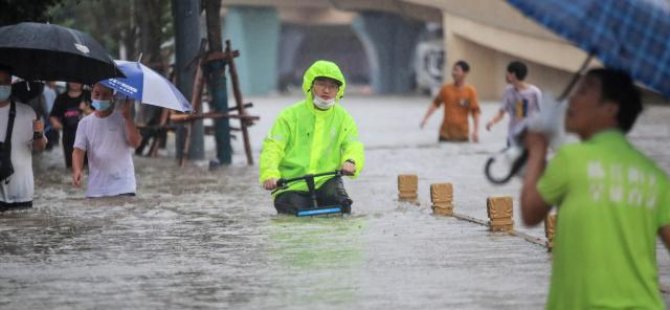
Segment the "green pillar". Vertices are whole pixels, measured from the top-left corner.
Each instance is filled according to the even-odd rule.
[[[275,8],[253,7],[234,7],[228,7],[228,12],[224,18],[224,40],[229,38],[233,49],[239,50],[241,55],[235,59],[236,66],[240,81],[240,87],[243,95],[265,95],[277,89],[278,71],[277,72],[279,39],[281,26],[278,14]]]
[[[206,65],[205,72],[207,76],[208,88],[212,101],[210,105],[216,112],[228,113],[228,103],[225,72],[226,64],[224,61],[212,61]],[[215,132],[216,150],[218,164],[231,164],[232,160],[232,149],[230,141],[231,140],[229,118],[221,118],[214,121]]]

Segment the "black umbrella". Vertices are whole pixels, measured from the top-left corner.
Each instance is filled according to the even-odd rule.
[[[44,88],[44,84],[40,82],[34,81],[20,81],[12,84],[11,87],[12,88],[11,93],[12,97],[16,98],[19,102],[26,103],[33,99],[42,94]]]
[[[57,80],[77,82],[92,84],[101,80],[116,77],[124,77],[104,48],[88,35],[79,31],[57,25],[26,22],[0,28],[0,64],[11,67],[14,75],[21,77],[26,80]]]

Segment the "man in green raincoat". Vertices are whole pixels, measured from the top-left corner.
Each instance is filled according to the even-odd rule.
[[[365,161],[363,144],[359,141],[358,130],[353,118],[341,105],[337,104],[344,94],[346,84],[343,74],[334,62],[319,60],[306,70],[303,80],[303,90],[306,96],[305,100],[285,108],[279,115],[264,141],[260,158],[259,173],[259,181],[267,191],[276,189],[278,179],[300,177],[307,174],[314,174],[341,169],[346,174],[356,178],[362,169]],[[315,178],[317,201],[320,206],[336,204],[342,206],[344,213],[350,213],[352,201],[345,191],[342,180],[339,176],[325,176]],[[287,188],[278,189],[273,195],[275,207],[279,213],[296,214],[298,210],[311,206],[312,202],[305,182],[289,183]]]

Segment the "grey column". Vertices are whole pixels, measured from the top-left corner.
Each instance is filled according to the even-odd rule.
[[[172,0],[172,13],[174,20],[176,59],[177,87],[183,93],[186,98],[190,100],[193,89],[193,85],[197,63],[191,64],[199,49],[202,36],[200,29],[200,0]],[[193,160],[201,160],[205,158],[204,149],[204,128],[202,119],[194,122],[191,129],[190,142],[190,146],[188,152],[188,159]],[[178,158],[182,154],[184,134],[183,130],[178,130],[177,135],[176,151]]]

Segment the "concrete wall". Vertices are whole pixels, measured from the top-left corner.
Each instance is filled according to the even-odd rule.
[[[366,50],[371,69],[372,85],[378,93],[385,93],[403,91],[407,87],[395,85],[397,81],[386,81],[390,73],[383,69],[393,65],[405,67],[404,62],[395,60],[409,56],[395,57],[393,52],[387,55],[379,50],[403,44],[403,49],[413,51],[416,43],[408,40],[398,43],[391,30],[395,29],[393,24],[416,18],[433,22],[435,13],[442,16],[446,56],[444,76],[449,77],[451,65],[458,59],[464,59],[471,63],[473,70],[470,75],[470,80],[479,90],[481,98],[485,100],[498,99],[505,85],[504,74],[507,63],[512,60],[522,60],[530,66],[529,82],[558,95],[587,56],[584,52],[526,17],[503,0],[386,0],[372,1],[346,0],[230,0],[223,5],[240,5],[236,9],[246,7],[251,9],[266,6],[279,8],[279,17],[269,15],[260,24],[272,23],[271,27],[242,22],[240,13],[231,17],[239,19],[230,25],[226,16],[226,32],[231,26],[239,42],[260,36],[268,36],[272,41],[277,39],[280,20],[308,24],[313,22],[334,23],[346,22],[352,24]],[[372,11],[397,15],[401,17],[382,24],[373,18],[359,17],[369,15]],[[249,56],[250,44],[243,44],[240,48],[244,56]],[[272,58],[269,49],[260,52],[268,61]],[[257,72],[252,68],[242,67],[240,71]],[[270,83],[263,82],[263,89],[268,89]],[[247,63],[242,66],[254,66],[258,63]],[[354,12],[365,12],[354,18]],[[258,15],[249,14],[244,16],[250,18]],[[264,48],[273,42],[265,42]],[[384,43],[392,40],[391,46]],[[260,93],[257,88],[251,93]],[[337,10],[349,10],[345,13]]]
[[[556,41],[552,37],[530,36],[513,31],[480,23],[445,12],[443,25],[446,56],[445,74],[448,74],[453,63],[461,58],[468,61],[473,67],[468,80],[478,89],[480,97],[484,100],[499,100],[505,85],[504,76],[507,64],[513,60],[521,60],[529,65],[529,74],[527,81],[536,85],[545,91],[550,91],[556,95],[560,94],[569,81],[573,72],[577,71],[587,55],[577,48],[562,41]]]

